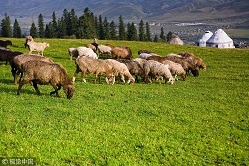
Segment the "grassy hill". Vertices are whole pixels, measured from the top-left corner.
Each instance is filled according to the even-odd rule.
[[[249,100],[249,49],[228,49],[202,48],[191,46],[177,46],[164,43],[114,41],[100,41],[100,44],[126,45],[130,47],[135,58],[139,49],[148,49],[154,51],[163,56],[169,53],[190,52],[203,59],[207,66],[207,71],[200,71],[200,77],[189,76],[186,81],[179,80],[172,85],[155,83],[147,84],[141,82],[131,85],[116,83],[111,87],[104,82],[94,85],[92,74],[87,77],[88,83],[82,83],[79,74],[75,83],[76,92],[71,100],[66,99],[62,89],[59,93],[61,98],[50,96],[51,86],[39,86],[42,95],[38,96],[32,86],[27,84],[23,86],[20,96],[16,96],[17,86],[13,84],[13,80],[10,70],[10,66],[0,62],[0,99],[1,103],[0,112],[0,157],[32,157],[38,165],[167,165],[249,165],[248,149],[249,145],[249,116],[248,112]],[[50,47],[45,50],[44,56],[50,57],[56,62],[62,63],[72,78],[75,69],[75,63],[69,60],[67,48],[85,45],[92,42],[92,40],[35,39],[38,41],[46,41],[50,43]],[[29,52],[23,47],[24,39],[11,39],[13,43],[11,50]]]

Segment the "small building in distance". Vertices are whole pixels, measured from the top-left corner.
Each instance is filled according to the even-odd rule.
[[[196,43],[198,46],[202,47],[206,47],[206,44],[207,40],[214,34],[210,31],[206,31],[202,36],[202,37],[197,40]]]
[[[218,29],[206,42],[206,46],[220,48],[235,48],[233,41],[222,29]]]
[[[184,45],[184,43],[177,35],[173,35],[172,38],[167,42],[170,44],[183,45]]]

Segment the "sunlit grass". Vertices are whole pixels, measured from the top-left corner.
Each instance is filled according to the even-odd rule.
[[[75,84],[76,92],[71,100],[67,100],[63,91],[59,92],[61,98],[48,95],[53,86],[39,86],[42,95],[38,96],[32,86],[27,84],[23,86],[20,96],[16,96],[17,86],[13,84],[13,79],[10,72],[10,66],[0,65],[0,99],[1,103],[0,112],[0,157],[34,157],[39,165],[149,165],[249,165],[248,153],[249,149],[248,112],[249,100],[249,50],[201,48],[192,46],[175,46],[162,43],[112,41],[99,41],[100,44],[109,43],[115,45],[122,45],[129,46],[136,58],[138,49],[146,49],[154,51],[163,56],[171,52],[178,53],[183,51],[192,52],[197,56],[201,57],[207,65],[207,71],[200,71],[200,76],[196,78],[189,76],[186,81],[179,81],[172,85],[155,83],[147,84],[141,82],[130,85],[125,85],[118,83],[112,86],[107,85],[104,80],[99,84],[94,84],[92,75],[87,77],[88,83],[84,84],[80,80],[80,73]],[[71,47],[84,46],[93,40],[74,40],[36,39],[38,41],[48,41],[51,46],[44,51],[44,55],[50,57],[55,61],[61,63],[68,71],[71,78],[75,69],[75,63],[69,60],[67,48]],[[17,51],[29,52],[23,47],[24,39],[11,39],[14,44],[11,49]]]

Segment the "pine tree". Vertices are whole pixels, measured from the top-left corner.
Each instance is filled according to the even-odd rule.
[[[106,16],[103,22],[104,38],[105,39],[110,39],[110,26],[108,22]]]
[[[125,40],[126,39],[125,26],[121,15],[120,14],[119,21],[119,40]]]
[[[164,30],[162,26],[161,29],[160,38],[165,41],[166,38],[164,34]]]
[[[32,23],[30,30],[30,35],[34,38],[38,37],[38,34],[37,29],[35,25],[35,23]]]
[[[42,14],[39,14],[38,19],[38,33],[40,38],[44,38],[45,33],[44,35],[45,32],[44,27],[44,20]]]
[[[99,18],[98,27],[98,36],[100,40],[101,38],[101,40],[105,39],[104,29],[103,26],[102,17],[100,14]]]
[[[167,38],[166,36],[167,39],[167,42],[171,40],[173,36],[173,33],[171,31],[167,34]]]
[[[153,42],[158,42],[158,38],[157,33],[154,38]]]
[[[93,14],[89,9],[90,8],[85,8],[84,13],[80,18],[79,16],[78,37],[83,38],[89,39],[90,38],[95,38],[93,37],[97,36],[97,33],[95,25],[94,27],[96,20],[95,22],[95,18]]]
[[[149,23],[147,21],[146,23],[146,41],[151,41],[151,36]]]
[[[10,24],[11,24],[10,17],[6,14],[8,13],[5,13],[4,18],[2,21],[1,26],[1,36],[4,37],[12,37],[12,30]]]
[[[65,38],[67,36],[66,31],[66,24],[64,20],[63,19],[62,17],[59,21],[58,19],[58,30],[57,37],[60,38]]]
[[[116,26],[113,20],[110,24],[110,39],[115,40],[117,39],[117,33]]]
[[[139,40],[141,41],[145,41],[145,36],[144,27],[144,23],[142,19],[139,24]]]
[[[51,38],[56,38],[57,36],[57,30],[58,26],[57,28],[58,25],[57,24],[55,12],[54,11],[52,15],[52,19],[51,28],[50,26],[51,30],[50,28]]]
[[[51,38],[51,32],[50,23],[48,24],[46,24],[45,33],[45,37],[47,38]]]
[[[17,38],[21,38],[22,37],[21,30],[21,29],[17,20],[16,18],[13,26],[13,37]]]
[[[131,25],[129,22],[127,25],[127,40],[134,41],[138,40],[137,31],[137,30],[134,23],[132,21]]]
[[[68,18],[70,19],[71,35],[76,35],[78,30],[78,19],[75,13],[75,10],[73,9],[72,8],[70,14],[69,12],[69,17]]]
[[[127,37],[126,37],[128,41],[131,41],[131,26],[129,22],[127,24]]]
[[[63,16],[62,16],[65,23],[66,29],[66,35],[68,36],[72,35],[71,29],[72,31],[71,25],[69,11],[68,13],[67,9],[64,9],[63,12]]]

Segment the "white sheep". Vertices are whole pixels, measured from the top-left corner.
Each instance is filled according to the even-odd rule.
[[[100,54],[106,54],[111,55],[111,49],[112,51],[111,47],[104,45],[99,45],[98,48]]]
[[[148,57],[153,56],[151,54],[147,53],[140,53],[138,57],[139,58],[147,59]]]
[[[68,52],[70,57],[70,60],[72,60],[74,56],[76,59],[78,56],[78,52],[76,48],[68,48]]]
[[[33,51],[37,51],[39,55],[40,54],[40,52],[43,57],[43,52],[45,48],[50,46],[49,43],[43,42],[44,43],[35,42],[32,40],[27,42],[27,44],[29,49],[29,53],[30,55]]]
[[[105,61],[111,66],[115,76],[120,76],[122,82],[125,83],[125,77],[129,78],[128,79],[127,83],[131,84],[135,82],[135,79],[134,78],[129,71],[128,67],[123,63],[117,61],[113,59],[106,59]]]
[[[150,76],[151,76],[157,79],[163,77],[167,80],[168,80],[168,83],[173,84],[174,82],[174,78],[173,78],[171,73],[168,67],[168,65],[165,65],[159,62],[152,60],[148,60],[144,63],[143,67],[144,65],[144,67],[146,78],[147,83],[151,83],[152,82],[150,78]]]
[[[186,80],[186,72],[182,66],[181,64],[173,62],[174,61],[167,60],[163,60],[165,61],[160,62],[166,65],[168,65],[168,67],[172,75],[174,75],[174,79],[177,80],[178,80],[177,76],[180,75],[181,75],[182,79],[185,80]]]
[[[95,84],[97,80],[97,78],[101,75],[105,75],[106,77],[106,82],[111,85],[113,85],[115,82],[115,77],[112,70],[112,67],[103,60],[101,59],[95,59],[91,57],[85,56],[79,56],[76,60],[76,69],[73,78],[73,82],[75,82],[76,77],[79,72],[82,72],[82,81],[86,83],[85,76],[87,74],[95,74]]]
[[[77,48],[78,56],[86,56],[91,57],[95,59],[98,59],[98,57],[96,53],[90,48],[84,47],[79,47]]]

